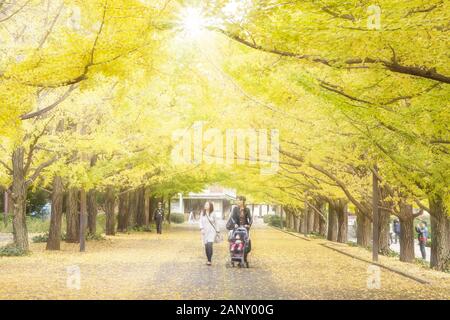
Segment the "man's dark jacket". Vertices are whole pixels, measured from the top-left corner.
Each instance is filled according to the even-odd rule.
[[[236,224],[240,225],[240,209],[237,205],[236,207],[234,207],[231,214],[226,226],[228,230],[230,230],[234,229],[234,225]],[[253,222],[249,207],[248,209],[246,206],[244,209],[244,225],[248,225],[251,226]]]

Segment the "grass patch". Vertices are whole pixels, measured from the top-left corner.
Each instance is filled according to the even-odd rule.
[[[27,229],[29,233],[40,233],[47,232],[49,229],[50,224],[50,220],[46,219],[43,219],[38,217],[26,216],[26,219]],[[13,231],[12,222],[13,224],[13,218],[10,214],[7,219],[7,223],[6,227],[4,223],[4,219],[3,215],[0,215],[0,232],[3,233],[12,233]]]
[[[47,243],[49,235],[49,234],[47,231],[46,233],[39,235],[36,236],[32,238],[32,242],[35,243]],[[89,232],[86,236],[86,240],[89,241],[99,241],[106,240],[106,239],[102,234],[98,233],[94,234],[89,234]],[[66,239],[66,235],[67,234],[63,233],[61,235],[61,241],[65,241]]]

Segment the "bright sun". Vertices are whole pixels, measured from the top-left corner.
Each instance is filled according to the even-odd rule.
[[[207,21],[203,15],[201,9],[197,8],[185,8],[180,14],[181,26],[183,30],[188,36],[193,37],[198,37],[202,32],[207,25]]]

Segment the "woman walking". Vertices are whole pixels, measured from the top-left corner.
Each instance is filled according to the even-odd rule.
[[[202,240],[205,246],[205,251],[207,259],[207,265],[210,266],[213,253],[213,244],[215,240],[216,235],[219,231],[218,226],[214,212],[214,208],[212,202],[206,202],[204,208],[204,209],[201,213],[199,223],[201,231],[202,236]]]

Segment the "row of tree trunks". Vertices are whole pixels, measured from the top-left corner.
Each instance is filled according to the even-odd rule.
[[[55,176],[53,180],[53,186],[51,204],[51,217],[50,221],[49,234],[46,247],[47,250],[60,250],[61,234],[62,215],[63,205],[63,195],[64,193],[62,179],[60,176]]]
[[[119,196],[118,215],[118,224],[117,231],[123,232],[132,227],[137,226],[141,227],[148,226],[153,222],[153,212],[156,207],[157,200],[154,196],[150,196],[144,187],[141,187],[136,190],[125,192],[123,189]]]

